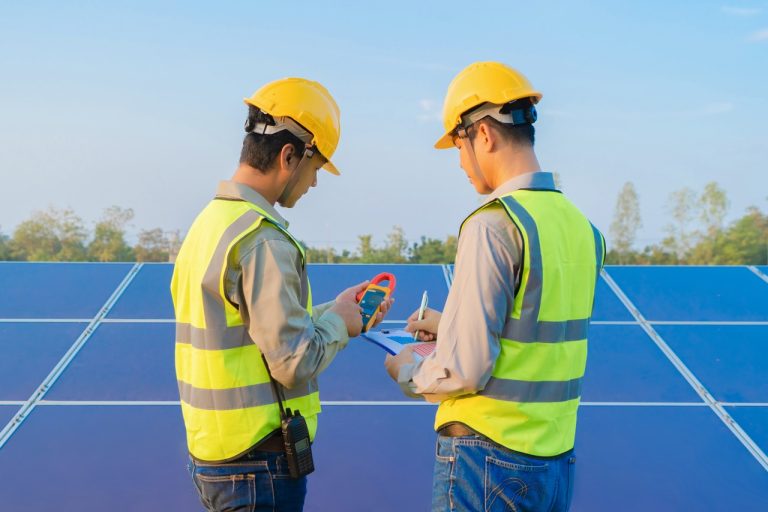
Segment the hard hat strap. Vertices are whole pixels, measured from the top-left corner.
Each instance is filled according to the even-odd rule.
[[[285,130],[290,132],[306,144],[310,144],[313,140],[313,134],[289,117],[285,116],[274,117],[275,124],[270,124],[262,122],[254,123],[250,128],[249,133],[255,133],[265,135],[270,135]]]
[[[468,133],[467,129],[462,127],[457,131],[457,135],[461,138],[466,141],[467,149],[469,153],[472,178],[479,183],[484,183],[488,188],[488,184],[481,171],[476,156],[473,144],[472,138]]]
[[[300,161],[294,170],[278,200],[279,204],[285,204],[293,193],[295,188],[303,174],[306,172],[305,167],[309,167],[313,158],[317,151],[316,147],[308,144],[307,145]]]
[[[532,124],[537,120],[537,113],[535,107],[532,105],[526,108],[513,110],[505,113],[501,113],[504,107],[503,105],[491,104],[489,103],[477,109],[468,114],[461,116],[461,126],[466,128],[486,117],[490,117],[502,123],[511,125]]]

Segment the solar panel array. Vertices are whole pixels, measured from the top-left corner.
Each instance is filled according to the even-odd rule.
[[[599,282],[578,429],[574,511],[765,510],[768,497],[768,280],[766,267],[608,267]],[[0,501],[3,510],[201,510],[188,473],[184,430],[178,403],[173,360],[174,323],[168,287],[173,266],[167,264],[0,263]],[[435,406],[406,398],[384,373],[384,351],[356,338],[319,379],[323,408],[315,446],[316,472],[310,476],[306,511],[366,510],[429,510],[435,435],[432,429]],[[439,265],[311,265],[309,272],[316,303],[331,299],[342,288],[388,270],[398,277],[397,300],[387,320],[397,328],[418,305],[423,289],[429,290],[430,305],[440,309],[447,296],[453,269]]]

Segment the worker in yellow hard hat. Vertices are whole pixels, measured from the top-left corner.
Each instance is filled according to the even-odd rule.
[[[477,192],[488,195],[481,206],[467,217],[460,227],[454,279],[443,313],[428,309],[420,320],[416,312],[408,320],[407,331],[418,331],[422,341],[436,340],[436,348],[429,356],[416,362],[410,349],[386,360],[387,369],[406,394],[439,403],[434,426],[438,434],[433,489],[433,511],[479,511],[483,510],[566,511],[570,504],[575,465],[574,446],[577,413],[587,354],[587,335],[596,284],[605,257],[604,237],[555,185],[552,173],[541,171],[534,149],[535,106],[543,97],[519,71],[497,62],[478,62],[461,71],[449,85],[443,109],[445,131],[434,147],[458,149],[461,165]]]
[[[320,167],[338,176],[339,172],[331,162],[340,138],[340,111],[330,93],[319,83],[299,78],[288,78],[267,84],[244,101],[249,108],[239,166],[230,181],[221,181],[215,196],[193,222],[176,259],[171,286],[176,318],[176,371],[190,457],[190,470],[202,502],[209,511],[236,510],[301,511],[306,493],[306,475],[313,470],[311,447],[320,410],[317,376],[362,328],[362,317],[354,296],[368,285],[362,282],[339,293],[335,301],[313,306],[304,246],[288,232],[288,223],[275,208],[276,203],[290,209],[316,182]],[[388,311],[392,300],[386,300],[377,321]]]

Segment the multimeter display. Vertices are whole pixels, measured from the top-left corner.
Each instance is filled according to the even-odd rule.
[[[382,291],[378,290],[368,290],[364,295],[359,304],[362,308],[364,313],[365,313],[369,316],[371,316],[384,299],[386,294]]]
[[[359,293],[356,298],[358,303],[361,308],[361,313],[363,322],[362,332],[366,332],[375,322],[382,302],[388,298],[394,290],[395,286],[395,276],[389,273],[381,273],[373,278],[365,290]],[[383,281],[388,281],[387,287],[379,285]]]

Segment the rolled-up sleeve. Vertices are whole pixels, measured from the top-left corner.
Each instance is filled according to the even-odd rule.
[[[327,310],[333,303],[327,303],[315,309],[313,313],[319,315],[313,319],[301,303],[302,289],[300,270],[300,256],[296,247],[290,241],[278,239],[257,240],[254,246],[239,258],[242,271],[241,296],[241,314],[248,327],[249,334],[266,358],[274,378],[288,388],[296,387],[318,376],[348,343],[348,334],[343,320],[336,314]]]
[[[484,388],[490,377],[500,350],[499,338],[514,299],[515,270],[519,257],[519,250],[511,233],[515,228],[500,231],[482,220],[487,217],[472,217],[463,227],[458,246],[454,278],[438,328],[436,349],[432,354],[419,362],[401,367],[398,382],[405,393],[412,396],[422,395],[428,401],[438,402],[452,397],[474,393]]]

